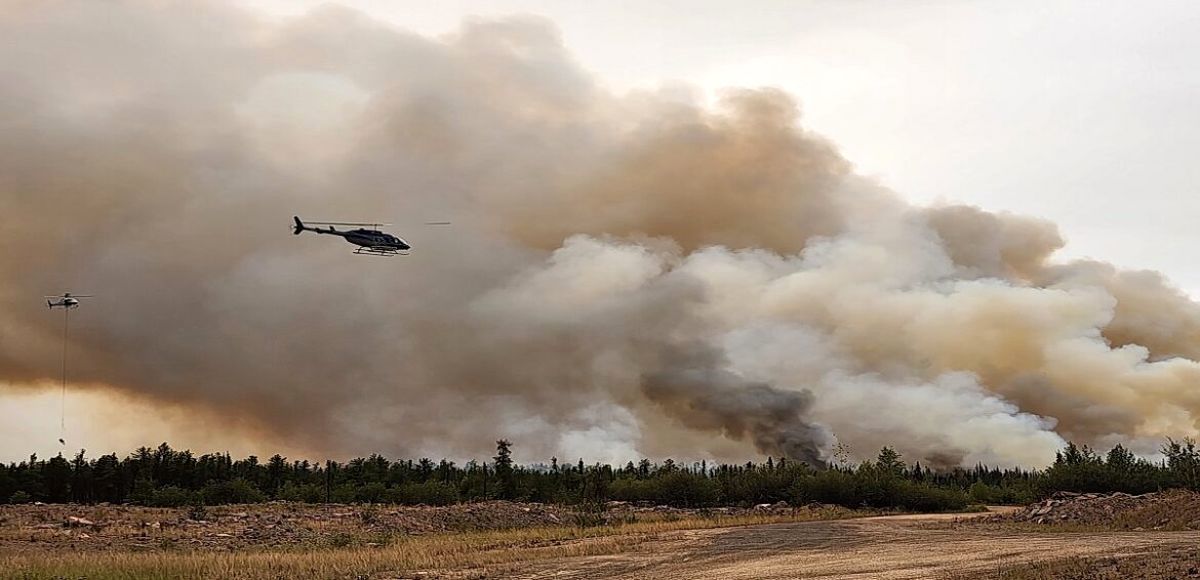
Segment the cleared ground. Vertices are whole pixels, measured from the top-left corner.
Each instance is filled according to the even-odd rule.
[[[1126,557],[1165,546],[1183,546],[1200,541],[1200,532],[1074,532],[1058,531],[1042,532],[972,523],[943,525],[964,516],[950,515],[885,516],[843,521],[795,523],[670,533],[639,543],[629,552],[537,562],[499,568],[473,570],[463,576],[541,579],[649,578],[711,580],[820,578],[825,579],[903,579],[952,577],[970,571],[992,573],[1028,562],[1056,560],[1073,557]]]
[[[5,510],[0,518],[0,578],[87,578],[91,580],[158,578],[216,578],[246,580],[289,578],[397,579],[401,578],[492,579],[661,579],[715,580],[820,578],[824,579],[973,578],[1041,579],[1046,578],[1190,578],[1200,531],[1138,530],[1033,524],[979,514],[917,515],[848,518],[856,513],[827,508],[725,514],[645,511],[621,515],[622,523],[583,526],[569,523],[580,515],[529,505],[493,503],[440,508],[375,508],[278,506],[233,507],[211,510],[209,524],[180,519],[182,511],[97,507],[84,515],[105,519],[92,525],[62,524],[59,518],[80,508],[44,506]]]
[[[160,509],[118,506],[0,506],[0,578],[108,580],[206,578],[229,580],[426,578],[443,576],[462,577],[462,570],[477,570],[514,563],[551,562],[568,557],[631,552],[648,539],[655,540],[676,531],[852,517],[864,514],[836,507],[818,506],[699,510],[622,506],[600,513],[502,501],[442,508],[276,504],[211,508],[201,514],[189,509]]]

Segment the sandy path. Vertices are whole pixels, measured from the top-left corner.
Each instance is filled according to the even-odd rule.
[[[900,579],[937,578],[955,572],[995,568],[1033,560],[1055,559],[1070,556],[1131,554],[1156,546],[1200,542],[1200,532],[1017,533],[983,526],[930,526],[926,524],[962,516],[923,515],[870,518],[829,522],[811,522],[671,533],[650,537],[630,551],[611,555],[536,562],[501,570],[489,570],[483,575],[488,578],[552,579],[634,579],[745,580],[814,578],[829,579]]]

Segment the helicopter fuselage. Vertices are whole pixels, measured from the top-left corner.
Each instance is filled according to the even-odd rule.
[[[79,307],[80,303],[79,300],[73,297],[63,297],[56,301],[47,300],[47,304],[48,308],[52,309],[56,307],[61,307],[67,309],[71,309]]]
[[[383,256],[406,255],[411,248],[410,244],[401,238],[375,229],[359,228],[347,230],[338,230],[334,225],[368,225],[366,224],[340,223],[331,222],[308,225],[301,221],[299,217],[293,216],[293,234],[298,235],[305,231],[342,237],[347,241],[360,247],[353,253]]]
[[[322,234],[334,235],[342,237],[347,241],[360,247],[385,250],[404,251],[410,250],[411,246],[404,240],[398,237],[377,230],[361,229],[363,228],[341,231],[330,226],[326,228],[304,228],[310,231]]]
[[[405,251],[411,249],[411,246],[401,238],[375,230],[360,229],[356,229],[338,233],[345,239],[352,244],[364,247],[373,248],[390,248],[400,251]]]

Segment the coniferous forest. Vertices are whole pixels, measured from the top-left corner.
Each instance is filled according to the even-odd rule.
[[[999,469],[982,466],[935,471],[917,462],[911,463],[886,446],[874,460],[817,470],[801,463],[774,458],[742,464],[677,463],[669,459],[657,464],[646,460],[618,465],[550,462],[526,467],[512,462],[512,443],[501,440],[491,461],[471,461],[461,465],[445,460],[391,460],[378,455],[341,462],[290,461],[276,454],[264,462],[254,456],[234,460],[228,453],[199,455],[173,449],[165,443],[154,449],[143,447],[124,457],[111,454],[89,459],[82,450],[73,457],[37,458],[0,466],[0,499],[10,503],[126,503],[164,507],[252,503],[275,500],[317,503],[378,503],[438,505],[492,499],[572,504],[594,504],[615,500],[685,507],[731,506],[783,502],[799,505],[814,502],[854,507],[895,508],[922,511],[956,510],[978,503],[1029,503],[1058,491],[1143,493],[1172,488],[1200,489],[1200,452],[1192,440],[1168,441],[1162,446],[1163,461],[1150,463],[1118,445],[1104,454],[1072,444],[1059,452],[1053,465],[1041,470]]]

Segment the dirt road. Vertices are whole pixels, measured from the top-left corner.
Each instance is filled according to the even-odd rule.
[[[673,533],[651,537],[625,553],[526,564],[505,570],[488,570],[483,576],[524,579],[636,579],[741,580],[816,578],[827,579],[900,579],[939,578],[955,572],[993,569],[1030,561],[1076,556],[1133,554],[1153,547],[1200,542],[1200,532],[1139,532],[1035,533],[1007,531],[996,526],[976,525],[940,526],[929,524],[962,516],[918,515],[773,525]]]

